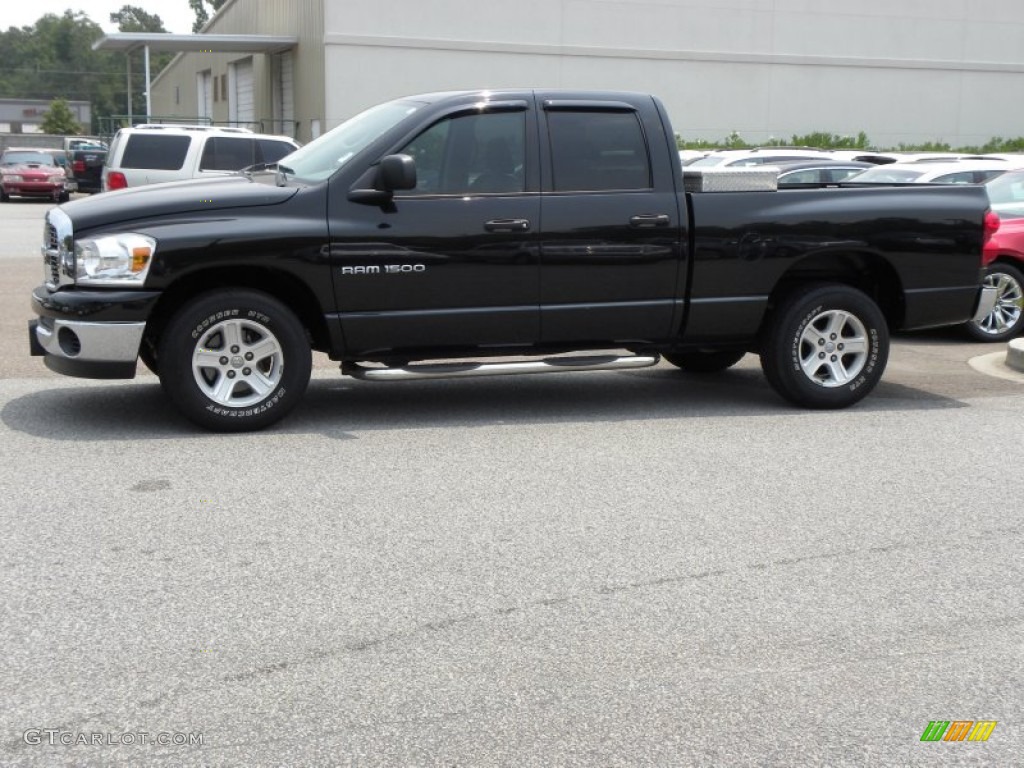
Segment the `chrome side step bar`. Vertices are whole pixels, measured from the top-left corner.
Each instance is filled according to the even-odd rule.
[[[374,381],[389,381],[515,375],[572,371],[640,369],[656,365],[660,360],[660,355],[633,355],[627,356],[608,355],[602,356],[568,357],[555,357],[538,360],[493,363],[469,362],[411,364],[403,368],[368,367],[355,363],[342,364],[342,373],[360,379]]]

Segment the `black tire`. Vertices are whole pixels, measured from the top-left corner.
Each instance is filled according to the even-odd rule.
[[[158,367],[157,350],[149,339],[144,338],[140,346],[139,353],[139,358],[150,372],[159,375]]]
[[[4,192],[0,191],[0,202],[6,203],[10,201],[10,195]]]
[[[65,203],[70,201],[70,193],[65,191],[59,195],[58,200],[59,203]]]
[[[671,364],[684,371],[692,373],[715,373],[723,371],[738,363],[746,354],[744,350],[694,350],[685,352],[663,354],[663,358]]]
[[[158,373],[163,389],[181,413],[196,424],[215,431],[234,432],[262,429],[281,419],[298,404],[308,385],[312,361],[311,349],[303,326],[292,312],[278,300],[262,292],[240,289],[221,289],[198,297],[181,308],[162,332],[158,350]]]
[[[988,342],[999,342],[1014,338],[1024,331],[1024,273],[1017,267],[1002,262],[991,265],[986,269],[983,280],[984,285],[996,287],[997,291],[996,304],[991,312],[979,322],[970,321],[964,327],[968,335],[977,341]]]
[[[889,334],[884,316],[874,301],[861,291],[839,284],[817,284],[798,289],[780,303],[769,322],[762,341],[761,364],[768,381],[781,397],[799,406],[816,409],[834,409],[847,407],[859,401],[877,386],[886,365],[889,351]]]

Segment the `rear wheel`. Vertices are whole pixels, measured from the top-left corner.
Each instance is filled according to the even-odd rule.
[[[662,356],[666,361],[686,372],[699,373],[716,373],[730,368],[744,357],[746,351],[740,350],[694,350],[680,353],[667,353]]]
[[[311,368],[311,350],[303,326],[287,307],[270,295],[248,290],[225,290],[201,296],[181,308],[163,331],[158,348],[158,374],[164,390],[183,415],[201,426],[218,431],[245,431],[263,428],[279,420],[298,404],[308,384]]]
[[[1024,328],[1024,274],[1017,267],[1002,263],[990,265],[985,274],[983,285],[996,288],[996,302],[991,312],[979,321],[973,320],[966,324],[965,329],[970,336],[978,341],[997,342],[1016,337]]]
[[[819,409],[842,408],[858,402],[878,384],[886,365],[889,348],[889,337],[886,321],[878,306],[863,292],[844,285],[812,285],[797,290],[781,303],[770,322],[762,344],[761,355],[762,368],[772,387],[785,399],[800,406]]]

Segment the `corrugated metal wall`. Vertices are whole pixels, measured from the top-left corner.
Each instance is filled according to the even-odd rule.
[[[300,40],[293,54],[294,118],[288,121],[274,101],[274,82],[280,75],[274,70],[281,65],[273,56],[264,54],[211,54],[191,53],[179,55],[154,81],[152,89],[153,112],[155,117],[195,118],[199,113],[196,90],[197,74],[209,70],[214,83],[213,122],[229,123],[229,99],[225,92],[230,64],[251,58],[255,84],[253,129],[269,133],[284,133],[307,143],[324,120],[324,0],[229,0],[202,31],[213,34],[295,35]]]

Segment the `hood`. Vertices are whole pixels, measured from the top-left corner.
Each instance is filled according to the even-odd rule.
[[[275,205],[284,202],[296,194],[298,187],[280,187],[254,182],[243,175],[165,183],[102,193],[65,204],[60,208],[71,218],[75,231],[163,216]]]
[[[63,175],[64,171],[61,167],[35,163],[20,163],[16,164],[3,165],[2,172],[5,174],[16,174],[20,175],[29,174],[41,174],[49,176],[54,175]]]

